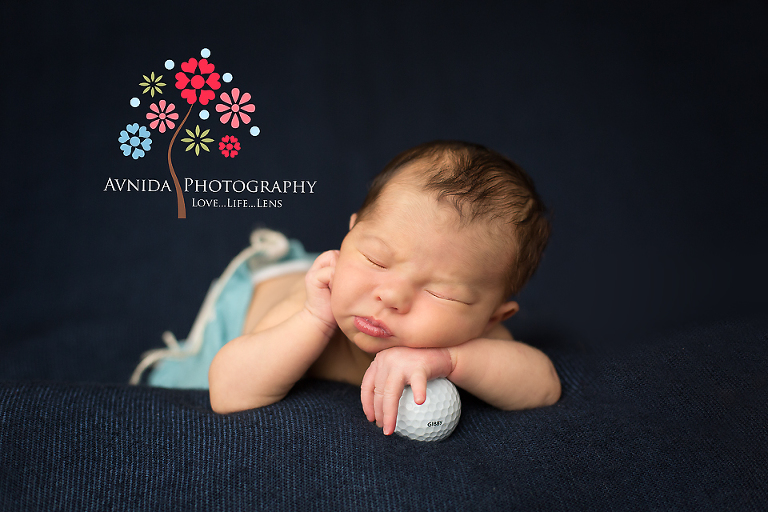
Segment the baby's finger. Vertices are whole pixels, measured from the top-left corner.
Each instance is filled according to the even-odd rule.
[[[312,267],[317,269],[330,266],[334,267],[339,254],[339,250],[330,250],[324,252],[318,256],[312,266]]]
[[[376,372],[376,361],[374,360],[369,367],[364,376],[361,386],[361,400],[364,412],[368,421],[371,422],[376,420],[374,405],[374,387]]]
[[[328,266],[329,267],[324,267],[314,271],[312,275],[315,280],[323,285],[322,288],[328,288],[335,272],[335,268]]]
[[[375,423],[377,427],[381,428],[383,425],[382,421],[383,415],[383,393],[382,393],[374,389],[374,409]]]
[[[374,412],[376,425],[381,428],[384,426],[384,405],[386,393],[388,375],[386,371],[377,369],[377,374],[375,379],[373,396],[374,398]]]
[[[427,379],[425,374],[420,373],[416,373],[411,376],[411,380],[410,384],[413,392],[414,400],[415,404],[422,405],[426,400],[426,395]]]
[[[404,387],[404,383],[402,379],[391,379],[387,384],[383,399],[382,409],[383,411],[383,434],[388,435],[393,434],[395,430],[398,410],[399,406],[399,400],[403,392]]]

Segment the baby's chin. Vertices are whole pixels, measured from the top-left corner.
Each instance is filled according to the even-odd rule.
[[[357,331],[350,336],[347,336],[355,346],[362,351],[372,355],[376,354],[381,351],[394,346],[392,343],[386,343],[366,335]]]
[[[353,345],[363,352],[372,355],[374,355],[381,351],[395,346],[400,346],[396,343],[392,343],[392,340],[379,339],[369,336],[354,329],[346,329],[340,326],[341,331],[350,342]]]
[[[344,333],[348,340],[360,350],[368,354],[373,355],[390,348],[400,347],[417,349],[434,348],[446,348],[440,344],[424,346],[413,346],[402,342],[392,338],[381,339],[368,336],[357,331],[348,334]]]

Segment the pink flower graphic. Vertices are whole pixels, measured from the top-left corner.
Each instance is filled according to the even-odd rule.
[[[221,86],[219,81],[220,75],[214,71],[216,67],[206,59],[198,60],[190,57],[189,61],[181,63],[181,71],[174,75],[177,81],[175,85],[181,92],[181,96],[191,105],[195,104],[198,100],[203,105],[207,105],[209,101],[215,99],[215,95],[214,90],[218,90]],[[203,89],[207,85],[211,89]],[[186,87],[191,84],[191,88]]]
[[[146,114],[146,119],[151,120],[150,127],[152,129],[158,129],[159,133],[164,133],[168,129],[172,129],[176,126],[173,121],[178,120],[179,114],[175,112],[171,112],[176,108],[174,104],[169,104],[164,100],[160,100],[158,104],[152,103],[149,108],[153,111]]]
[[[227,157],[234,158],[239,152],[241,148],[240,144],[236,137],[227,135],[228,136],[223,137],[221,142],[219,144],[219,148],[224,156]]]
[[[216,107],[217,112],[224,112],[220,119],[223,124],[229,123],[231,118],[231,125],[233,129],[237,129],[242,121],[243,125],[251,122],[251,117],[244,112],[254,113],[256,107],[251,104],[246,104],[251,98],[250,93],[243,93],[241,97],[239,88],[232,88],[232,98],[224,91],[220,96],[221,100],[227,104],[217,104]]]

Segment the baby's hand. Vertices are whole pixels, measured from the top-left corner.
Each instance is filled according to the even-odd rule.
[[[339,253],[338,249],[325,252],[318,256],[308,271],[305,277],[306,297],[305,307],[310,313],[332,329],[336,329],[336,322],[331,310],[331,292],[332,284],[335,268]]]
[[[448,350],[440,348],[418,348],[394,347],[379,352],[364,376],[361,387],[361,401],[368,421],[376,421],[377,426],[382,427],[385,435],[390,435],[395,431],[399,400],[406,385],[411,385],[416,403],[420,405],[426,401],[426,381],[450,375],[452,371],[452,360]]]

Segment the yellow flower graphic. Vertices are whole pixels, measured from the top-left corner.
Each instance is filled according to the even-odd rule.
[[[163,78],[162,74],[156,77],[153,71],[150,76],[142,75],[145,81],[138,84],[146,88],[144,90],[142,93],[143,95],[149,91],[153,98],[156,90],[158,94],[162,94],[160,87],[164,87],[166,84],[159,81]]]
[[[206,144],[208,143],[214,142],[214,139],[206,137],[211,129],[206,130],[201,133],[199,125],[196,125],[194,133],[188,129],[184,129],[190,137],[181,139],[181,142],[190,143],[184,151],[189,151],[194,148],[196,156],[199,156],[201,147],[207,152],[211,152]]]

